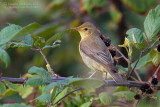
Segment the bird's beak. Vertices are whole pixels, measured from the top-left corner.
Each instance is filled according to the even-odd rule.
[[[71,27],[73,28],[69,28],[72,29],[77,30],[78,32],[79,28],[80,27]]]

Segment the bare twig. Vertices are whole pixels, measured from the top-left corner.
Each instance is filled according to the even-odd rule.
[[[117,61],[118,60],[122,58],[123,58],[121,55],[120,57],[116,57]]]
[[[125,59],[128,64],[129,62],[128,58],[126,58],[123,54],[123,52],[122,54],[120,50],[119,52],[119,49],[113,45],[110,46],[113,46],[120,55]]]
[[[135,73],[139,81],[142,82],[142,81],[139,75],[135,69],[134,69],[134,73]],[[132,69],[134,68],[132,66],[131,65]]]
[[[159,63],[158,67],[154,73],[149,79],[148,82],[151,82],[152,78],[153,77],[157,75],[160,70],[160,65]]]
[[[137,107],[137,105],[139,101],[140,100],[135,100],[133,106],[133,107]]]
[[[129,64],[129,62],[128,58],[126,58],[123,54],[123,52],[122,54],[120,50],[119,52],[119,49],[113,45],[112,45],[121,56],[122,57],[125,59],[128,64]],[[142,82],[142,81],[139,75],[135,69],[133,70],[137,77],[140,82]],[[131,65],[132,69],[134,68],[132,67]]]
[[[78,88],[68,93],[56,102],[53,104],[52,103],[53,106],[57,104],[62,100],[69,95],[74,92],[82,89],[83,88]]]
[[[137,107],[137,105],[139,101],[140,100],[135,100],[133,106],[133,107]],[[141,90],[139,93],[139,95],[142,95],[143,94]]]
[[[129,79],[132,73],[135,69],[139,61],[142,56],[143,51],[141,51],[138,59],[135,65],[129,75],[128,77]]]
[[[132,76],[130,76],[130,78],[137,82],[138,82],[138,80]]]
[[[42,48],[37,49],[35,48],[31,48],[31,50],[38,51],[39,51],[41,55],[42,55],[44,59],[47,64],[47,69],[52,72],[53,76],[56,76],[57,78],[58,75],[54,73],[53,69],[51,68],[50,64],[47,59],[45,55],[44,55],[42,51],[44,49]]]
[[[41,48],[39,51],[45,60],[48,65],[49,63],[45,55],[43,53]]]

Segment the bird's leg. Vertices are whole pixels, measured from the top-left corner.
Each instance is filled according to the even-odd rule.
[[[107,80],[107,72],[103,72],[103,76],[102,74],[104,80]]]
[[[88,77],[91,78],[96,72],[96,70],[94,70],[94,72]]]

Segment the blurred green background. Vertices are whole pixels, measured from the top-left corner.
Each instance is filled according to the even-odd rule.
[[[109,37],[114,45],[122,44],[126,35],[125,33],[128,29],[136,27],[143,30],[143,25],[145,17],[148,11],[153,8],[157,6],[160,2],[160,0],[13,0],[0,0],[0,30],[9,24],[14,24],[19,25],[23,27],[33,22],[37,22],[43,26],[32,34],[34,35],[38,34],[40,35],[44,35],[49,37],[57,33],[79,25],[87,21],[89,21],[93,23],[101,30],[103,34]],[[62,76],[70,76],[72,75],[77,76],[86,77],[88,71],[90,71],[83,63],[78,50],[78,46],[80,39],[78,32],[74,31],[64,36],[61,41],[61,46],[53,49],[46,49],[43,51],[50,63],[54,71]],[[4,64],[0,63],[0,70],[3,74],[3,76],[14,77],[19,77],[27,72],[30,67],[34,66],[45,67],[46,64],[40,53],[39,53],[28,48],[18,48],[14,49],[12,48],[7,50],[11,58],[11,65],[7,68],[4,67]],[[124,66],[128,66],[121,61],[118,62]],[[46,33],[41,34],[40,31],[46,31]],[[124,50],[121,51],[125,54]]]

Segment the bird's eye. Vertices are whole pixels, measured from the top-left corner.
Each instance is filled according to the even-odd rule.
[[[87,29],[89,28],[84,28],[85,31],[89,30]]]

